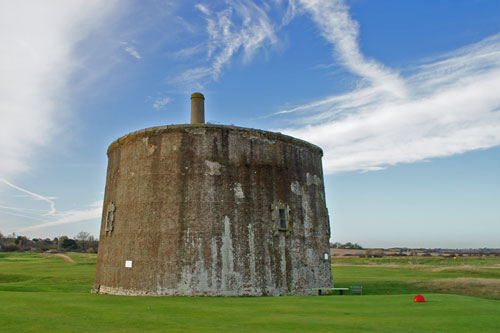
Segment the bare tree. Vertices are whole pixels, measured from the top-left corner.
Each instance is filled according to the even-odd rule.
[[[88,246],[87,252],[90,252],[88,251],[95,253],[97,252],[99,241],[95,237],[91,235],[88,239],[87,242],[87,248]]]
[[[85,251],[86,249],[87,241],[89,238],[90,234],[87,232],[81,231],[76,235],[75,239],[78,240],[81,246]]]

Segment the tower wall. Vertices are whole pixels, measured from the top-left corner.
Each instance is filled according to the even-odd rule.
[[[222,295],[226,296],[249,295],[280,295],[313,294],[312,288],[333,286],[329,254],[329,220],[325,201],[320,148],[303,141],[276,133],[228,126],[208,125],[177,125],[145,129],[118,139],[107,149],[109,158],[96,277],[94,291],[100,293],[135,295]]]

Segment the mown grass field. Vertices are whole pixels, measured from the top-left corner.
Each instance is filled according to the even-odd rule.
[[[276,297],[132,297],[89,294],[95,272],[95,255],[68,254],[75,262],[67,262],[53,255],[22,253],[0,253],[0,331],[10,332],[81,331],[199,331],[323,331],[356,332],[369,331],[402,332],[446,331],[451,332],[498,332],[500,328],[500,258],[460,258],[456,260],[436,258],[400,259],[362,259],[356,258],[334,259],[333,270],[336,287],[363,285],[363,296],[351,295]],[[427,303],[413,303],[413,296],[422,293],[427,299]]]

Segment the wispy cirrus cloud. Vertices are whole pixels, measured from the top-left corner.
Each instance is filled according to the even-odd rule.
[[[274,45],[277,41],[276,31],[277,26],[269,15],[264,6],[259,6],[251,1],[232,0],[227,2],[223,8],[212,9],[207,5],[199,3],[194,6],[205,17],[207,41],[195,46],[191,46],[180,51],[181,54],[191,54],[199,53],[201,46],[205,51],[204,64],[187,70],[173,78],[170,83],[179,84],[201,88],[209,82],[217,80],[222,73],[225,67],[229,66],[236,55],[241,55],[243,62],[249,62],[253,57],[258,49]]]
[[[93,203],[86,208],[77,210],[66,210],[60,211],[56,210],[55,197],[46,196],[39,194],[14,184],[4,179],[0,179],[0,182],[20,192],[28,194],[28,198],[40,201],[45,201],[49,206],[48,211],[37,209],[29,208],[29,201],[22,207],[17,207],[0,205],[0,214],[14,216],[23,218],[23,220],[27,219],[39,222],[28,226],[18,227],[10,227],[8,231],[13,232],[27,232],[60,225],[100,219],[102,211],[102,201],[97,201]]]
[[[134,46],[127,42],[121,42],[121,44],[125,46],[124,49],[129,55],[139,60],[139,59],[143,58],[142,57]]]
[[[48,220],[41,223],[20,228],[15,231],[18,232],[28,232],[61,225],[88,221],[98,219],[101,217],[102,211],[102,202],[100,206],[96,206],[81,210],[68,210],[54,214],[54,219]]]
[[[360,77],[363,83],[360,88],[344,94],[328,96],[322,99],[277,112],[302,125],[280,130],[286,133],[306,139],[323,147],[325,153],[324,166],[327,173],[356,170],[378,170],[390,165],[420,161],[431,158],[463,153],[472,150],[489,148],[500,144],[500,38],[499,34],[427,62],[415,68],[409,68],[406,75],[399,74],[373,60],[368,60],[360,52],[358,42],[358,25],[349,15],[348,8],[343,1],[301,0],[300,3],[317,25],[325,38],[334,46],[336,58],[349,70]]]
[[[166,107],[166,105],[170,103],[173,99],[170,97],[163,97],[156,100],[155,101],[153,105],[153,108],[156,110],[160,110]]]
[[[388,94],[398,97],[404,97],[406,94],[405,83],[396,72],[373,60],[366,57],[361,53],[358,42],[359,34],[359,24],[351,18],[348,7],[343,0],[299,0],[300,4],[306,12],[310,14],[313,20],[318,26],[323,37],[334,46],[335,54],[336,58],[349,70],[360,77],[370,85],[375,85],[381,90]]]
[[[67,83],[71,74],[78,69],[78,61],[73,52],[77,44],[84,39],[95,26],[95,22],[100,20],[112,11],[115,1],[103,2],[94,0],[58,1],[54,0],[49,2],[31,1],[0,1],[0,44],[2,48],[0,55],[0,161],[0,177],[6,178],[29,169],[28,160],[35,149],[48,144],[58,131],[58,117],[63,111],[67,112],[69,108],[64,103],[64,96],[67,96]]]
[[[200,3],[196,3],[198,4],[195,4],[195,8],[196,8],[201,12],[206,15],[211,15],[211,11],[208,8],[208,7]]]
[[[174,52],[169,53],[173,58],[180,59],[185,59],[191,57],[195,55],[198,55],[205,52],[203,44],[199,44],[197,45],[184,48],[183,48]]]

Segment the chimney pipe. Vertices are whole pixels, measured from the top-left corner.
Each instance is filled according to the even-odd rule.
[[[191,124],[205,124],[204,107],[204,99],[205,99],[203,94],[196,92],[191,95]]]

